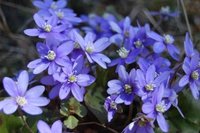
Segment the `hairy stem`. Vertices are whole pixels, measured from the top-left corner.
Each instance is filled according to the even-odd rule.
[[[34,133],[31,128],[30,128],[28,124],[24,118],[23,115],[23,111],[22,113],[21,109],[18,109],[18,112],[25,126],[28,130],[30,133]]]

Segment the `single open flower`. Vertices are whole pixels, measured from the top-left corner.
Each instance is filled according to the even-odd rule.
[[[28,84],[29,80],[28,73],[27,71],[22,71],[19,75],[17,81],[15,81],[12,79],[8,77],[5,77],[3,80],[3,84],[6,91],[11,97],[9,97],[0,102],[0,110],[3,109],[3,112],[6,114],[11,114],[15,112],[18,108],[20,108],[25,112],[32,115],[37,115],[42,113],[42,109],[39,107],[44,106],[46,106],[51,101],[45,97],[41,97],[42,94],[45,90],[44,86],[39,85],[31,88],[31,89],[27,91]]]

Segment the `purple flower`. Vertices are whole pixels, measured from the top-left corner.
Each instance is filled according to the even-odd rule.
[[[68,27],[65,25],[57,25],[58,21],[56,17],[55,16],[51,16],[47,21],[42,18],[42,17],[37,14],[35,14],[33,18],[34,18],[34,20],[38,27],[37,29],[33,28],[35,29],[27,29],[23,32],[27,35],[32,36],[38,36],[40,38],[47,38],[49,36],[55,36],[53,37],[59,40],[65,40],[62,38],[66,38],[60,33],[66,30],[65,29]]]
[[[163,113],[167,111],[170,108],[171,104],[171,103],[164,99],[163,100],[164,90],[164,85],[162,84],[155,92],[150,100],[150,101],[145,102],[142,107],[142,111],[146,114],[147,114],[147,117],[154,119],[156,119],[159,126],[163,132],[168,132],[168,129],[169,127],[163,115]]]
[[[59,92],[59,96],[61,100],[67,98],[68,95],[69,97],[70,92],[72,93],[75,98],[79,101],[83,101],[83,99],[85,92],[85,87],[86,87],[92,84],[95,80],[96,79],[92,76],[88,74],[82,73],[83,64],[83,60],[82,56],[79,56],[73,64],[72,63],[68,63],[68,65],[63,68],[63,72],[59,73],[56,73],[53,75],[56,80],[62,83],[62,85]]]
[[[41,43],[37,43],[37,50],[40,56],[40,58],[30,62],[27,67],[33,69],[33,73],[35,74],[39,74],[40,73],[48,68],[48,74],[51,74],[55,73],[60,66],[64,66],[69,59],[68,58],[66,55],[68,55],[73,50],[74,46],[73,42],[70,41],[62,43],[63,44],[59,45],[56,43],[54,43],[53,39],[50,39],[49,42],[47,38],[46,44]]]
[[[127,17],[123,20],[119,23],[119,24],[113,21],[110,21],[109,23],[112,30],[113,31],[117,33],[118,34],[113,35],[111,38],[112,43],[115,43],[119,45],[123,43],[123,42],[126,43],[128,43],[125,41],[129,41],[130,37],[130,35],[133,31],[133,27],[131,25],[131,21],[129,17]]]
[[[42,113],[42,109],[39,107],[44,106],[46,106],[50,101],[45,97],[41,97],[42,94],[45,90],[44,86],[41,86],[41,85],[33,87],[27,91],[27,89],[29,81],[28,72],[26,71],[22,71],[19,75],[17,81],[12,80],[11,78],[5,77],[3,80],[3,84],[6,91],[11,97],[9,97],[0,102],[0,110],[3,109],[3,112],[6,114],[10,114],[14,113],[17,109],[18,108],[20,108],[25,112],[32,115],[37,115]]]
[[[190,58],[192,59],[190,59],[186,57],[183,63],[182,67],[186,75],[185,75],[180,79],[179,84],[180,87],[184,87],[185,85],[189,84],[190,89],[194,98],[197,99],[199,99],[199,94],[200,80],[199,76],[200,76],[199,62],[200,58],[199,60],[199,54],[197,53]]]
[[[119,65],[118,73],[120,80],[115,79],[108,82],[108,87],[107,93],[111,95],[117,95],[117,98],[115,100],[116,103],[123,103],[127,105],[129,105],[131,104],[133,100],[135,95],[141,93],[139,89],[135,86],[135,81],[136,73],[135,69],[132,69],[130,73],[128,74],[125,69],[125,67],[121,65],[120,67]]]
[[[153,129],[153,125],[152,123],[153,119],[149,118],[143,114],[140,113],[138,117],[137,118],[132,121],[134,122],[132,122],[126,127],[125,128],[123,131],[123,133],[154,133]]]
[[[115,101],[115,100],[117,96],[116,95],[112,95],[108,97],[107,97],[104,104],[104,107],[108,113],[107,115],[108,121],[109,123],[113,118],[113,117],[116,112],[118,108],[117,106],[118,106],[116,102]]]
[[[160,53],[164,51],[166,48],[168,52],[172,58],[178,61],[179,60],[179,56],[180,52],[178,48],[174,45],[174,39],[171,35],[167,34],[166,34],[162,36],[161,36],[158,34],[152,31],[152,32],[147,33],[148,37],[155,40],[155,42],[153,46],[153,49],[155,53]]]
[[[74,25],[72,24],[80,23],[81,21],[81,19],[75,16],[77,15],[71,10],[67,9],[57,9],[59,10],[51,11],[52,15],[57,17],[58,23],[66,24],[68,27],[72,27]]]
[[[179,12],[177,11],[174,12],[170,11],[170,7],[168,6],[164,6],[166,7],[161,7],[160,11],[151,11],[150,14],[154,16],[158,16],[158,15],[162,18],[160,19],[167,20],[171,17],[175,17],[179,16]]]
[[[37,124],[37,128],[39,132],[40,133],[62,133],[62,122],[59,120],[55,121],[50,129],[49,125],[44,122],[45,121],[39,120]]]
[[[55,10],[64,8],[67,4],[67,1],[65,0],[60,0],[56,1],[52,0],[44,0],[44,2],[40,0],[35,0],[34,2],[33,0],[33,5],[42,10],[50,10],[48,9]]]
[[[105,69],[107,68],[106,63],[110,63],[111,61],[108,57],[101,53],[99,52],[101,52],[105,49],[110,45],[109,39],[105,37],[99,39],[94,42],[94,41],[96,37],[97,36],[93,33],[87,33],[85,37],[86,38],[82,38],[80,34],[79,35],[76,31],[74,32],[75,40],[79,45],[80,45],[81,49],[85,52],[86,56],[90,63],[96,62],[99,65]]]
[[[150,96],[151,96],[152,92],[154,92],[155,89],[160,86],[160,84],[168,79],[169,73],[170,72],[165,72],[158,74],[156,71],[155,65],[152,65],[148,67],[147,71],[145,71],[145,72],[139,69],[137,71],[137,87],[143,91],[143,94],[141,95],[143,100],[144,100]]]

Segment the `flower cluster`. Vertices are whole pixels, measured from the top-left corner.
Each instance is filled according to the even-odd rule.
[[[107,113],[108,121],[110,122],[122,104],[129,106],[135,102],[138,102],[137,106],[141,109],[133,120],[123,131],[126,133],[135,133],[139,132],[146,133],[153,133],[153,131],[155,121],[163,132],[169,132],[169,127],[164,114],[173,106],[177,109],[182,117],[184,116],[178,106],[178,93],[188,84],[194,99],[199,99],[200,71],[199,63],[200,57],[198,51],[194,49],[193,43],[190,39],[188,34],[186,34],[184,45],[185,51],[185,57],[182,57],[180,50],[175,42],[175,38],[170,34],[160,34],[151,30],[149,24],[133,26],[129,17],[126,17],[119,21],[112,14],[104,14],[103,17],[94,14],[87,16],[78,17],[72,9],[66,8],[67,2],[64,0],[52,1],[54,0],[36,0],[32,2],[39,10],[33,17],[37,27],[32,29],[27,29],[23,32],[29,36],[39,37],[42,40],[36,44],[38,55],[38,59],[29,62],[27,66],[33,74],[37,75],[42,73],[46,75],[41,78],[41,83],[48,86],[48,95],[49,99],[41,96],[46,89],[43,85],[39,85],[27,90],[29,83],[29,76],[27,71],[22,71],[19,75],[16,80],[6,77],[3,80],[3,84],[6,91],[11,97],[6,98],[0,102],[0,109],[6,114],[12,114],[17,110],[25,112],[31,115],[37,115],[42,113],[41,107],[48,105],[50,101],[58,97],[60,101],[67,101],[70,97],[74,97],[77,101],[82,102],[87,91],[86,87],[92,85],[98,77],[98,73],[96,73],[97,66],[101,69],[108,69],[115,68],[115,73],[119,76],[107,82],[108,87],[107,92],[109,95],[105,100],[104,106]],[[44,121],[40,120],[37,125],[39,133],[62,133],[62,121],[58,120],[50,128]],[[81,23],[87,23],[80,28],[77,30],[76,26]],[[161,13],[168,14],[168,8],[163,9]],[[181,64],[183,71],[181,71]]]

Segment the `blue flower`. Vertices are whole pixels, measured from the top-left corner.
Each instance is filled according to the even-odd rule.
[[[143,114],[141,113],[138,114],[140,115],[136,116],[138,117],[134,119],[133,122],[132,122],[126,127],[125,128],[123,131],[123,133],[154,133],[153,128],[154,126],[152,122],[153,122],[153,119],[149,118]]]
[[[121,65],[120,67],[119,65],[118,74],[120,79],[118,81],[117,79],[111,80],[108,83],[108,88],[107,93],[111,95],[117,95],[117,98],[115,100],[116,103],[123,103],[127,105],[129,105],[131,104],[133,100],[135,95],[137,95],[141,93],[139,89],[135,86],[135,81],[136,73],[135,69],[132,69],[130,73],[128,74],[125,69],[125,67]]]
[[[94,41],[96,37],[97,36],[93,33],[87,33],[85,37],[86,38],[82,38],[82,36],[75,31],[74,30],[75,41],[79,44],[81,48],[85,53],[87,58],[90,63],[96,62],[99,65],[105,69],[107,68],[106,63],[110,63],[111,61],[107,56],[101,53],[99,52],[101,52],[105,49],[110,45],[109,39],[105,37],[99,39],[94,42]]]
[[[48,68],[48,74],[52,74],[56,72],[59,67],[64,66],[69,59],[68,58],[66,55],[73,51],[74,45],[72,41],[65,42],[61,44],[53,43],[56,42],[52,39],[47,39],[46,44],[41,43],[37,43],[37,50],[40,56],[40,58],[30,62],[27,67],[33,69],[33,73],[35,74],[39,74],[40,73]]]
[[[156,119],[159,126],[163,132],[168,132],[169,127],[163,115],[163,113],[167,111],[170,108],[171,104],[171,103],[164,99],[163,100],[164,90],[164,85],[162,84],[155,92],[150,100],[150,101],[145,102],[142,107],[142,109],[143,113],[147,114],[147,117],[154,119]]]
[[[36,13],[33,17],[36,24],[37,24],[38,28],[30,29],[23,30],[25,31],[23,32],[27,35],[32,36],[38,36],[40,38],[47,38],[49,36],[54,36],[54,38],[59,40],[63,40],[66,38],[60,33],[66,30],[67,26],[68,25],[57,25],[58,23],[58,21],[56,17],[55,16],[51,16],[47,21],[42,18],[42,17],[37,14]]]
[[[179,86],[183,87],[188,84],[189,84],[190,89],[194,98],[197,99],[199,99],[199,94],[200,80],[199,75],[200,77],[200,71],[199,62],[200,58],[199,60],[199,54],[197,53],[190,58],[192,59],[190,59],[186,57],[183,63],[182,67],[186,75],[185,75],[181,78],[179,82]]]
[[[117,96],[116,95],[112,95],[106,98],[104,103],[104,107],[108,113],[107,115],[108,121],[109,123],[113,118],[113,117],[116,112],[118,108],[118,106],[116,102],[115,101],[115,100]]]
[[[150,65],[147,70],[148,71],[143,71],[139,69],[137,71],[137,87],[143,91],[143,94],[141,96],[143,100],[146,100],[149,96],[150,98],[155,89],[159,87],[161,83],[167,80],[169,75],[169,72],[165,71],[167,72],[160,73],[160,74],[156,72],[156,70],[155,65]]]
[[[147,32],[148,37],[155,40],[155,42],[153,46],[153,49],[155,53],[160,53],[164,51],[165,50],[167,50],[171,57],[176,60],[178,61],[180,57],[179,58],[180,51],[174,44],[174,39],[171,35],[167,34],[165,34],[162,36],[161,36],[158,34],[152,31],[148,33]]]
[[[59,96],[61,100],[62,100],[68,97],[70,93],[71,92],[76,99],[81,102],[83,99],[85,92],[85,87],[86,87],[92,84],[95,80],[96,79],[92,76],[88,74],[86,74],[82,72],[83,64],[84,63],[83,60],[82,56],[79,56],[75,61],[74,63],[70,63],[70,61],[66,66],[62,68],[63,72],[56,73],[53,75],[54,79],[62,83],[62,84],[59,90]]]
[[[46,106],[51,101],[45,97],[41,97],[42,94],[45,90],[44,86],[39,85],[34,87],[33,87],[27,91],[27,88],[29,83],[29,79],[28,72],[26,71],[22,71],[19,75],[17,79],[17,81],[15,81],[8,77],[5,77],[3,80],[3,84],[6,91],[11,97],[9,97],[0,102],[0,110],[3,109],[3,112],[6,114],[10,114],[14,113],[17,109],[18,108],[20,108],[25,112],[32,115],[38,115],[42,113],[42,109],[39,107]]]

